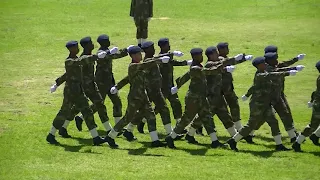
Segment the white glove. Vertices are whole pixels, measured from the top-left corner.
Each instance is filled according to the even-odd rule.
[[[242,101],[246,101],[248,98],[248,97],[244,95],[240,98],[242,98]]]
[[[110,93],[113,94],[117,94],[118,93],[118,89],[114,86],[110,89]]]
[[[192,65],[193,60],[188,60],[187,63],[187,65],[190,65],[188,66]]]
[[[297,71],[301,71],[306,67],[302,65],[298,65],[297,67],[296,65],[296,69]]]
[[[164,63],[168,63],[170,59],[170,57],[168,56],[164,56],[160,58],[163,64]]]
[[[108,54],[107,53],[106,51],[102,51],[98,53],[98,58],[103,59],[101,58],[106,58],[104,57]]]
[[[307,54],[300,54],[297,56],[298,60],[303,60],[306,55]]]
[[[239,54],[235,56],[234,57],[236,61],[239,61],[243,59],[243,54]]]
[[[178,57],[182,57],[184,54],[180,51],[173,51],[173,55]]]
[[[171,90],[171,94],[176,94],[178,92],[178,88],[175,86],[176,87],[172,87]]]
[[[56,83],[52,85],[50,89],[50,91],[51,93],[55,92],[58,86],[57,87]]]
[[[309,101],[308,104],[308,108],[312,108],[313,107],[313,103]]]
[[[229,66],[226,66],[226,68],[227,72],[231,73],[234,72],[235,68],[235,66],[231,66],[233,65]]]
[[[148,20],[148,23],[151,19],[151,18],[150,16],[147,20]]]
[[[289,71],[290,75],[291,76],[295,76],[296,75],[298,71],[296,70],[291,70]]]
[[[246,55],[245,58],[247,60],[252,60],[253,59],[253,55]]]
[[[127,47],[127,51],[129,51],[130,48],[134,46],[135,45],[130,45]]]
[[[114,47],[109,50],[110,54],[116,54],[119,50],[119,48],[118,47]]]

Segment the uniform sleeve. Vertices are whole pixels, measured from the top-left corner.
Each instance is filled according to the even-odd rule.
[[[140,63],[137,63],[137,66],[139,66],[139,68],[146,69],[148,69],[155,66],[156,64],[161,62],[162,61],[158,58],[147,58],[149,59],[145,59],[144,62]]]
[[[184,61],[171,60],[173,61],[169,62],[174,66],[186,66],[187,65],[187,61],[186,60]]]
[[[149,0],[149,17],[153,17],[153,0]]]
[[[95,63],[95,61],[99,60],[98,59],[98,56],[96,55],[87,55],[80,57],[81,64],[84,65]]]
[[[291,66],[292,65],[298,61],[298,57],[297,59],[296,57],[288,61],[284,61],[280,63],[279,63],[277,67],[279,68]]]
[[[254,87],[256,86],[252,85],[248,90],[246,94],[245,95],[246,97],[250,97],[252,95],[254,91]]]
[[[137,0],[131,0],[130,14],[131,17],[134,17],[135,15],[134,11],[135,13],[135,6],[136,2],[135,1]]]
[[[284,67],[282,68],[277,68],[276,70],[277,72],[281,72],[293,70],[297,70],[297,68],[295,67]]]
[[[116,54],[110,55],[112,59],[117,59],[127,56],[128,54],[127,48],[124,48],[120,50],[119,51],[121,52]]]
[[[184,85],[184,84],[190,80],[190,75],[189,71],[182,76],[177,78],[176,81],[177,87],[178,89]]]
[[[66,73],[65,73],[59,77],[55,80],[57,86],[59,86],[65,82],[66,80]]]
[[[122,89],[125,85],[129,84],[129,76],[126,76],[126,77],[119,81],[116,85],[116,86],[118,90]]]
[[[247,61],[243,58],[242,60],[236,61],[235,58],[231,57],[233,58],[224,58],[221,62],[224,66],[228,66],[233,65],[240,64],[244,62],[245,62]]]
[[[259,77],[263,77],[278,76],[288,76],[291,74],[288,72],[268,72],[266,73],[258,73],[257,76]]]

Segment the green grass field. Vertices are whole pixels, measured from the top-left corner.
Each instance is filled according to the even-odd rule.
[[[304,153],[284,152],[274,152],[274,144],[269,128],[265,125],[257,132],[256,145],[249,145],[241,141],[238,146],[240,152],[236,153],[230,150],[219,149],[215,150],[209,148],[210,137],[196,137],[203,145],[190,145],[183,141],[176,142],[177,150],[163,148],[155,149],[148,148],[150,140],[148,135],[136,134],[138,141],[130,143],[121,137],[117,139],[120,149],[114,150],[106,146],[92,147],[89,132],[78,132],[72,122],[69,129],[72,139],[56,138],[63,144],[59,146],[50,146],[45,140],[53,119],[61,106],[63,87],[59,87],[56,93],[50,94],[49,89],[56,77],[64,73],[64,60],[67,56],[67,51],[64,46],[67,40],[79,40],[83,37],[89,35],[95,40],[102,33],[110,34],[112,46],[125,47],[135,43],[135,27],[129,15],[130,0],[71,0],[67,1],[57,0],[1,0],[0,5],[0,64],[0,179],[6,180],[11,179],[300,179],[319,179],[320,165],[320,148],[315,146],[308,139],[303,145]],[[257,0],[229,0],[225,1],[213,0],[154,0],[154,18],[150,23],[150,40],[156,41],[162,37],[170,37],[172,50],[182,50],[186,55],[182,59],[190,59],[189,50],[194,47],[205,48],[216,44],[222,40],[230,43],[230,56],[243,52],[257,56],[262,55],[264,46],[271,44],[278,45],[280,60],[286,60],[302,53],[307,53],[306,59],[298,63],[306,66],[305,70],[294,77],[288,77],[286,81],[286,92],[294,116],[296,127],[300,131],[308,124],[312,111],[306,105],[315,86],[315,82],[318,75],[314,65],[320,58],[320,0],[271,0],[267,1]],[[236,93],[240,96],[246,92],[252,82],[254,70],[250,63],[244,63],[238,66],[234,74]],[[117,81],[126,75],[129,61],[127,57],[114,62],[114,72]],[[218,135],[223,142],[228,136],[220,121],[215,117]],[[246,122],[249,114],[248,102],[240,102],[242,119]],[[174,70],[176,78],[187,71],[188,67],[179,67]],[[120,92],[125,109],[128,86]],[[179,92],[182,103],[188,86],[186,84]],[[112,105],[108,98],[106,102],[110,118],[112,118]],[[286,147],[291,146],[286,133],[281,125]],[[158,116],[158,131],[164,136],[164,129]],[[95,116],[102,136],[104,135],[103,128],[97,115]]]

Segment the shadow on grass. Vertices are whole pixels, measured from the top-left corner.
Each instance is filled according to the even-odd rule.
[[[81,149],[87,145],[79,145],[75,146],[64,144],[60,144],[57,146],[63,147],[65,151],[72,152],[83,153],[98,154],[103,154],[101,153],[94,152],[90,149],[86,150],[82,152],[80,152]]]
[[[145,152],[149,149],[153,149],[153,147],[151,147],[151,143],[147,142],[138,142],[140,143],[144,146],[137,149],[118,149],[120,150],[124,150],[128,151],[128,155],[141,156],[148,156],[159,157],[163,157],[164,155],[157,154],[153,154],[147,153]],[[164,147],[158,147],[161,148],[166,148]]]
[[[259,151],[243,150],[239,150],[239,152],[245,153],[249,153],[255,156],[264,158],[268,158],[272,156],[274,152],[276,152],[275,150],[267,151]]]
[[[262,140],[263,141],[270,142],[274,142],[274,139],[272,138],[267,137],[259,135],[254,135],[256,136],[252,139],[257,139],[255,138]]]
[[[80,143],[78,144],[85,145],[83,144],[88,145],[92,145],[93,144],[93,140],[90,138],[91,139],[87,139],[76,137],[72,137],[70,138],[76,140]]]

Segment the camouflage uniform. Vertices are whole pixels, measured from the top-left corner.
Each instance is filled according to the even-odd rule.
[[[320,124],[320,76],[318,76],[317,81],[317,89],[312,94],[313,104],[312,111],[312,115],[310,123],[308,124],[302,132],[301,135],[305,136],[306,137],[310,136],[314,131],[316,131]]]
[[[173,70],[174,66],[185,66],[187,65],[187,61],[179,61],[172,59],[172,55],[169,63],[165,64],[160,64],[160,70],[162,77],[162,85],[161,90],[165,99],[168,99],[171,105],[174,117],[174,119],[180,119],[182,115],[182,106],[177,94],[171,94],[171,87],[175,86],[174,85],[173,78]],[[156,114],[160,112],[161,111],[157,108],[159,107],[157,105],[155,110]]]
[[[241,129],[239,133],[244,137],[248,136],[251,131],[255,129],[257,125],[261,123],[261,121],[266,121],[269,125],[271,127],[272,135],[275,136],[279,135],[280,133],[278,122],[272,109],[271,104],[272,100],[277,97],[274,93],[273,85],[272,81],[275,79],[290,75],[288,72],[267,72],[265,73],[256,73],[254,80],[254,84],[251,89],[252,95],[249,106],[250,106],[250,117],[248,123]],[[278,98],[280,98],[280,94],[278,94]]]
[[[63,103],[59,112],[53,122],[53,126],[57,129],[61,128],[65,120],[73,118],[71,112],[71,110],[73,107],[81,111],[84,117],[87,126],[89,130],[96,128],[96,124],[95,124],[92,110],[90,109],[88,101],[84,94],[83,87],[83,83],[82,85],[83,79],[82,68],[88,64],[86,63],[92,63],[89,61],[85,61],[80,58],[67,58],[65,62],[65,66],[66,72],[64,76],[61,77],[66,79],[66,84],[64,90],[64,98]],[[61,79],[58,79],[56,82],[62,83]]]
[[[167,106],[166,101],[161,91],[162,78],[158,64],[155,65],[146,70],[146,89],[149,100],[155,104],[155,108],[160,115],[163,123],[163,125],[171,124],[170,113],[169,109]],[[136,121],[141,121],[143,118],[143,112],[139,112],[136,117]],[[149,59],[144,59],[144,63],[145,62]]]
[[[145,39],[148,38],[148,18],[154,17],[153,16],[153,0],[132,0],[131,3],[130,16],[134,18],[135,24],[137,28],[136,38],[138,39],[143,38]]]
[[[97,61],[95,76],[95,80],[103,100],[103,102],[108,94],[108,98],[109,97],[113,104],[113,116],[116,117],[121,117],[122,115],[122,105],[120,97],[116,94],[111,94],[110,91],[111,87],[115,86],[115,82],[114,77],[112,71],[112,63],[113,59],[116,59],[121,58],[127,56],[127,50],[126,48],[121,50],[119,54],[110,55],[106,55],[104,59],[102,60]],[[95,106],[92,106],[92,110],[96,113],[97,109]],[[99,49],[98,53],[102,51],[108,51],[108,49]]]
[[[285,95],[284,92],[284,87],[285,77],[281,76],[273,80],[274,94],[277,94],[275,99],[272,101],[272,105],[275,110],[278,114],[283,123],[284,126],[286,131],[291,131],[289,130],[295,129],[293,119],[290,108]],[[268,66],[266,70],[270,72],[274,71],[278,71],[278,68],[282,68],[287,67],[293,64],[299,60],[297,58],[293,58],[292,60],[283,62],[278,64],[277,67]],[[262,122],[255,128],[259,129],[262,126],[264,122]],[[278,98],[278,95],[280,95],[280,98]]]
[[[222,75],[222,92],[228,105],[230,108],[230,110],[233,122],[236,122],[241,120],[240,113],[240,109],[238,101],[238,98],[234,90],[233,79],[232,74],[226,71],[224,71]],[[246,61],[244,60],[240,61],[236,61],[234,60],[229,62],[229,65],[235,65],[241,63]],[[223,57],[226,58],[228,57]]]
[[[191,125],[195,129],[199,128],[203,124],[208,134],[215,132],[215,126],[209,108],[209,104],[206,96],[207,94],[207,88],[206,75],[218,73],[216,69],[214,70],[207,68],[203,68],[202,65],[195,65],[190,68],[190,70],[187,74],[189,74],[191,80],[187,94],[185,97],[185,110],[182,116],[181,120],[174,129],[175,134],[181,134],[186,126],[190,124],[190,122],[194,119]],[[181,82],[177,81],[177,87],[181,87]],[[196,114],[198,114],[199,118],[195,118]],[[182,76],[185,77],[189,75]]]
[[[140,121],[140,119],[132,118],[137,116],[138,111],[143,117],[147,119],[148,127],[149,132],[152,132],[156,130],[156,118],[152,107],[147,95],[146,90],[146,70],[155,66],[157,66],[158,59],[147,59],[146,62],[140,63],[130,63],[128,70],[128,77],[124,78],[123,82],[130,82],[130,90],[127,98],[128,100],[128,104],[125,116],[115,125],[114,130],[119,133],[123,128],[126,125],[130,122],[136,126]],[[121,82],[122,86],[126,83]]]

